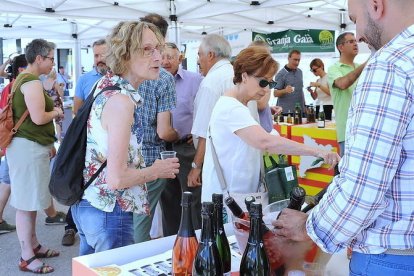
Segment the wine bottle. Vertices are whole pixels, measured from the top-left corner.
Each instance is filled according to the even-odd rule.
[[[294,123],[295,125],[300,124],[302,124],[302,109],[301,111],[300,103],[296,103],[294,113]]]
[[[260,203],[252,202],[250,209],[250,230],[247,245],[243,254],[240,265],[240,276],[250,275],[261,276],[261,275],[266,276],[271,275],[271,272],[268,257],[265,250],[263,243],[262,234],[262,206]]]
[[[325,128],[325,114],[323,108],[323,104],[321,104],[320,107],[319,111],[317,124],[318,128]]]
[[[305,213],[306,213],[316,206],[323,197],[326,192],[328,188],[329,184],[328,185],[328,186],[323,189],[318,193],[315,196],[311,197],[311,201],[309,202],[307,206],[304,207],[301,211]]]
[[[293,124],[293,120],[291,111],[289,109],[287,117],[287,123],[289,124]]]
[[[229,243],[226,235],[223,223],[223,194],[215,194],[215,192],[212,196],[212,200],[214,205],[213,224],[214,233],[215,239],[223,267],[223,271],[224,275],[230,275],[231,269],[231,256]]]
[[[212,202],[202,202],[202,209],[201,213],[202,217],[202,223],[201,238],[198,247],[195,259],[193,265],[192,274],[195,276],[212,276],[223,275],[223,269],[222,264],[216,242],[213,233],[213,209],[214,207]]]
[[[184,192],[182,195],[182,203],[181,201],[182,211],[181,220],[179,230],[173,247],[172,256],[172,274],[177,276],[186,275],[191,275],[192,271],[193,262],[197,251],[198,243],[193,226],[191,213],[192,193],[190,192]]]
[[[230,196],[225,199],[225,203],[231,212],[232,212],[233,216],[242,220],[248,221],[249,219],[248,215],[244,212],[234,199],[234,198]],[[235,222],[235,226],[239,229],[247,231],[249,231],[249,227],[248,226],[241,223]]]
[[[306,192],[302,187],[298,186],[293,188],[290,194],[290,201],[287,207],[285,208],[287,208],[300,211],[303,204],[305,200]],[[278,216],[277,218],[279,218],[280,214],[280,212]]]

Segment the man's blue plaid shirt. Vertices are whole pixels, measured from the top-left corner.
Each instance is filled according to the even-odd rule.
[[[159,80],[145,80],[139,87],[139,93],[143,99],[143,103],[140,107],[136,109],[135,116],[139,116],[142,120],[143,133],[143,146],[142,151],[146,166],[151,166],[155,160],[160,158],[160,152],[165,150],[165,142],[158,137],[157,132],[157,114],[163,112],[171,110],[176,107],[176,99],[175,84],[173,76],[161,67]]]

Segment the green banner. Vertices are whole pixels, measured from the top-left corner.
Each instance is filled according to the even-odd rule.
[[[310,30],[290,30],[274,33],[270,33],[268,34],[252,32],[252,41],[260,40],[265,41],[272,49],[272,53],[289,53],[292,49],[296,49],[302,52],[335,52],[334,37],[335,39],[335,32],[331,30],[319,30],[314,29]]]

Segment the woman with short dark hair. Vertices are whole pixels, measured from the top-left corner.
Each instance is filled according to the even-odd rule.
[[[28,65],[26,69],[17,76],[12,88],[15,92],[12,101],[14,122],[15,124],[27,109],[29,114],[20,127],[7,148],[7,155],[9,167],[11,186],[11,195],[10,204],[16,208],[16,229],[21,249],[21,257],[18,268],[23,271],[30,271],[36,273],[49,273],[55,271],[52,267],[41,262],[38,258],[46,258],[58,256],[59,252],[47,248],[40,245],[36,233],[36,219],[37,211],[49,208],[52,199],[48,187],[50,177],[49,164],[56,151],[54,147],[55,135],[53,120],[62,116],[64,112],[58,108],[54,108],[53,101],[46,93],[38,76],[49,73],[54,65],[54,52],[55,44],[42,39],[35,39],[27,45],[25,54]]]

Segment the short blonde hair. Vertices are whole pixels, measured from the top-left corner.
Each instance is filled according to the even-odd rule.
[[[107,49],[106,63],[113,73],[118,75],[123,74],[127,71],[128,62],[131,58],[131,55],[139,51],[143,52],[142,37],[144,29],[148,29],[152,31],[160,44],[164,44],[164,39],[158,28],[152,23],[133,21],[125,21],[119,23],[112,31],[110,35],[106,38],[107,44]]]

